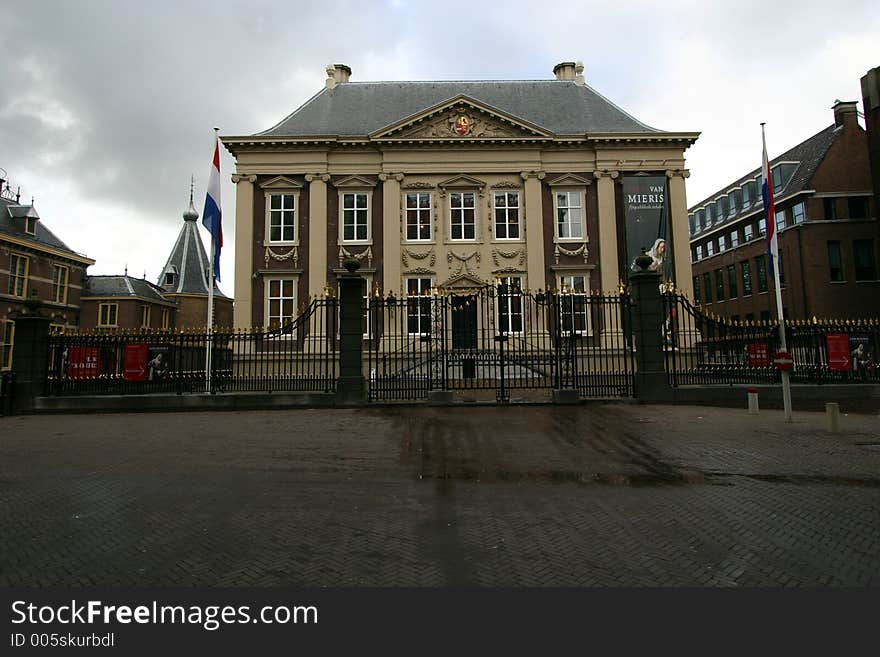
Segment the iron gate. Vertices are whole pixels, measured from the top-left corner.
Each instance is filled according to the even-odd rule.
[[[499,402],[509,401],[512,390],[527,398],[547,397],[551,389],[577,389],[582,397],[617,397],[633,395],[634,364],[629,317],[630,303],[628,295],[601,295],[576,292],[532,293],[507,284],[455,291],[432,290],[403,297],[370,297],[367,302],[369,395],[371,400],[425,399],[431,390],[455,391],[492,390]]]

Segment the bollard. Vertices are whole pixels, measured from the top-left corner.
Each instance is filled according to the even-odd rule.
[[[825,403],[827,425],[828,431],[832,433],[838,433],[840,430],[840,420],[839,403],[833,402]]]
[[[758,390],[755,388],[749,388],[747,392],[748,392],[748,410],[749,414],[758,414],[759,410],[758,397]]]

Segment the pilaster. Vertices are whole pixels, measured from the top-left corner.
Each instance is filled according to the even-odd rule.
[[[308,223],[309,227],[308,248],[309,259],[308,276],[308,292],[310,296],[319,296],[323,294],[327,281],[327,182],[331,179],[327,173],[306,174],[305,179],[309,184],[309,212]]]
[[[594,176],[597,180],[599,239],[600,247],[600,284],[602,292],[609,293],[617,290],[620,280],[619,276],[617,224],[614,181],[620,177],[618,171],[594,171]]]
[[[385,292],[392,291],[399,294],[401,283],[401,183],[404,177],[402,173],[379,173],[379,180],[383,182],[383,243],[382,286]]]
[[[520,174],[524,181],[525,209],[525,228],[528,280],[528,287],[534,290],[546,288],[545,243],[543,220],[543,208],[541,188],[541,181],[547,175],[542,171],[524,171]]]
[[[672,233],[675,270],[675,287],[681,292],[692,298],[693,294],[692,275],[690,259],[689,229],[688,224],[685,179],[689,177],[689,170],[671,170],[666,172],[669,183],[669,208]]]
[[[236,187],[235,224],[235,270],[233,318],[235,328],[251,328],[255,323],[253,317],[253,275],[254,223],[257,219],[254,215],[254,184],[258,176],[251,174],[233,174],[231,178]]]

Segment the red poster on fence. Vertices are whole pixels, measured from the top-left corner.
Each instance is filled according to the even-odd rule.
[[[758,342],[756,343],[749,343],[748,347],[749,365],[751,367],[769,367],[771,364],[770,354],[767,342]]]
[[[130,381],[145,381],[147,377],[147,359],[148,349],[146,343],[126,344],[124,355],[124,379]]]
[[[99,376],[101,368],[101,359],[100,348],[96,347],[77,347],[73,346],[68,348],[67,373],[69,379],[81,379],[96,378]]]
[[[826,346],[829,369],[839,371],[847,371],[851,369],[851,363],[849,345],[849,338],[848,334],[842,333],[836,333],[832,334],[826,334]]]

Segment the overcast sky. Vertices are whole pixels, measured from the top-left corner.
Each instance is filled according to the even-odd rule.
[[[355,81],[457,79],[552,79],[552,67],[560,61],[583,60],[588,84],[648,125],[666,130],[701,131],[702,137],[686,153],[691,176],[687,183],[689,204],[700,200],[760,164],[760,121],[766,121],[771,158],[831,124],[833,100],[861,100],[859,78],[880,63],[880,16],[876,1],[796,2],[649,2],[444,2],[268,2],[258,1],[169,2],[0,0],[0,164],[28,202],[32,195],[42,219],[68,246],[98,261],[88,272],[144,274],[155,283],[178,232],[188,202],[190,174],[196,177],[196,208],[202,213],[215,124],[223,134],[246,135],[271,127],[323,87],[327,63],[348,63]],[[229,179],[235,162],[221,149],[225,240],[221,288],[233,293],[234,189]]]

